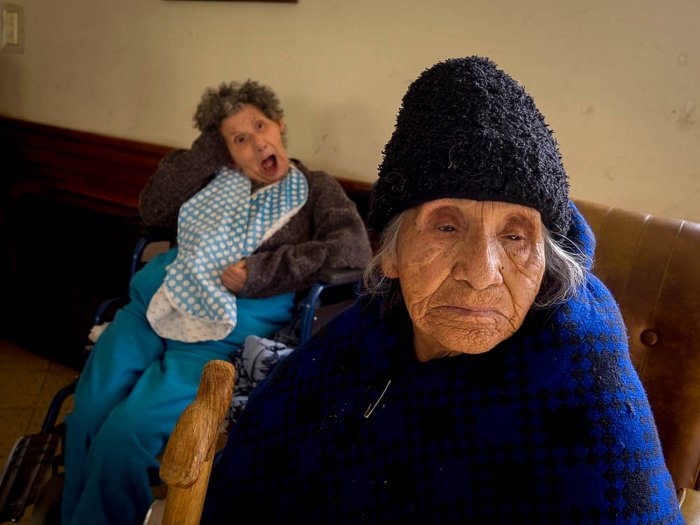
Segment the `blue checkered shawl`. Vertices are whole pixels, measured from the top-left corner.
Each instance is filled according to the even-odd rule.
[[[673,484],[665,465],[648,399],[629,359],[626,333],[618,307],[603,284],[590,273],[575,298],[551,310],[531,311],[519,332],[486,354],[442,358],[419,364],[413,354],[411,325],[405,310],[383,319],[376,300],[361,299],[324,328],[316,338],[284,360],[252,395],[212,476],[202,523],[223,523],[250,516],[260,523],[290,520],[318,524],[651,524],[682,523]],[[589,254],[593,252],[593,235],[575,208],[575,225],[569,234]]]

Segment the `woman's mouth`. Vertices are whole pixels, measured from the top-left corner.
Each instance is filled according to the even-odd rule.
[[[464,315],[479,316],[489,316],[497,314],[496,310],[485,308],[472,308],[452,307],[453,310],[458,312]]]
[[[276,174],[278,164],[276,155],[273,154],[263,160],[261,164],[262,169],[264,173],[268,176],[272,176]]]
[[[447,305],[442,308],[445,314],[468,318],[492,318],[502,316],[501,312],[496,308],[485,306],[469,306]]]

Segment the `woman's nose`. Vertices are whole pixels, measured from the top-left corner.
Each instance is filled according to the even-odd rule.
[[[482,237],[471,237],[462,242],[455,250],[455,260],[453,268],[454,279],[467,282],[474,290],[480,290],[503,283],[502,266],[499,251],[493,240]]]
[[[255,147],[258,151],[262,151],[266,148],[267,144],[267,142],[263,137],[257,136],[254,139],[254,143]]]

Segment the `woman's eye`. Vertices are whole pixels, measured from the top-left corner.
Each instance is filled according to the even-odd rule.
[[[234,143],[238,145],[243,144],[245,141],[245,137],[241,136],[238,136],[234,138]]]
[[[439,225],[437,229],[442,232],[453,232],[456,230],[455,226],[448,224],[444,224],[446,225]]]
[[[264,125],[265,126],[264,122],[261,121],[256,123],[256,128],[257,130],[261,130],[264,129]]]
[[[509,234],[505,236],[506,238],[507,239],[511,241],[520,241],[524,239],[525,238],[520,235],[516,234]]]

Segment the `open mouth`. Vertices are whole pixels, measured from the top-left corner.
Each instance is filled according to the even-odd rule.
[[[268,176],[272,176],[276,174],[278,164],[276,155],[273,154],[263,160],[261,164],[264,173]]]

